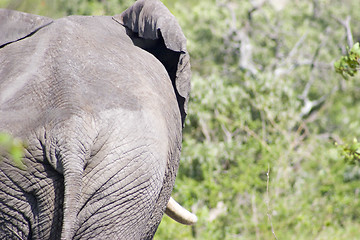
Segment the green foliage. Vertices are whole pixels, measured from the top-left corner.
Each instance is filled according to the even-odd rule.
[[[345,161],[346,161],[352,164],[356,163],[360,163],[360,144],[355,137],[352,143],[353,144],[349,144],[339,145],[340,149]]]
[[[165,0],[164,3],[177,18],[187,37],[193,72],[191,98],[189,104],[189,112],[185,128],[181,163],[173,195],[176,200],[199,216],[199,223],[194,227],[182,226],[165,216],[154,239],[275,239],[271,226],[278,239],[357,239],[360,219],[360,164],[348,164],[358,160],[358,142],[334,148],[334,142],[347,142],[360,134],[360,87],[355,62],[359,52],[359,45],[355,45],[350,51],[345,50],[350,29],[354,39],[360,39],[360,29],[342,25],[340,20],[351,16],[351,25],[360,22],[359,2],[355,0],[251,1],[219,0],[183,1]],[[0,6],[5,3],[24,11],[55,17],[71,14],[117,14],[130,5],[132,1],[61,0],[57,1],[43,0],[14,1],[0,0]],[[334,61],[344,54],[348,55],[335,64],[344,76],[355,75],[346,81],[338,77],[334,69]],[[267,179],[268,165],[271,169],[268,184]]]
[[[24,149],[23,143],[19,140],[18,139],[14,139],[11,135],[4,133],[0,133],[0,161],[2,156],[4,156],[13,160],[16,166],[21,169],[26,169],[26,167],[23,163],[22,160]]]
[[[359,43],[356,43],[348,52],[347,56],[342,56],[339,60],[335,62],[334,66],[337,73],[340,73],[346,80],[349,76],[353,77],[356,74],[359,69],[360,61],[360,48]]]
[[[57,1],[51,0],[0,0],[0,7],[12,9],[55,18],[58,18],[69,15],[112,15],[119,14],[135,1],[129,0],[109,0],[105,1],[93,0],[55,0]]]
[[[356,221],[359,217],[358,185],[360,178],[359,168],[350,167],[343,161],[341,153],[334,146],[334,141],[360,134],[358,84],[355,78],[344,83],[338,78],[332,68],[334,59],[341,55],[346,33],[335,17],[343,20],[350,13],[353,20],[360,18],[359,13],[349,7],[355,5],[355,1],[347,1],[349,8],[337,1],[284,1],[286,5],[280,10],[270,1],[255,7],[251,1],[208,1],[176,3],[173,10],[184,29],[192,59],[193,73],[191,98],[184,136],[181,164],[173,196],[199,216],[199,223],[191,229],[185,230],[166,218],[159,228],[156,239],[274,239],[268,216],[269,212],[277,239],[356,239]],[[269,163],[271,167],[270,181],[267,187],[266,175]],[[359,32],[354,32],[354,36],[359,36]]]

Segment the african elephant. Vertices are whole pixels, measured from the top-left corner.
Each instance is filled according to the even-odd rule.
[[[23,161],[25,169],[15,167],[13,161],[4,153],[0,165],[0,238],[5,239],[151,239],[155,233],[168,203],[168,213],[181,222],[194,223],[195,217],[190,212],[178,213],[179,206],[170,198],[179,164],[183,126],[187,111],[191,75],[189,57],[186,47],[186,40],[177,21],[165,6],[157,0],[140,0],[121,14],[114,16],[71,16],[55,20],[45,17],[4,9],[0,10],[0,132],[6,132],[23,141],[25,146]],[[177,208],[170,208],[173,203]]]

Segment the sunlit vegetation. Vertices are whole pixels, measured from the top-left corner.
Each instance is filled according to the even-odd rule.
[[[22,159],[24,155],[24,143],[20,140],[15,138],[15,139],[9,134],[0,132],[0,162],[4,157],[12,159],[15,166],[20,168],[22,169],[26,169],[26,166],[23,164]]]
[[[302,1],[278,0],[239,1],[235,0],[163,0],[165,4],[179,21],[188,40],[188,49],[191,55],[193,73],[191,98],[189,104],[189,112],[184,130],[182,158],[173,196],[180,203],[197,214],[199,218],[198,224],[192,227],[180,225],[165,216],[154,239],[327,239],[358,239],[360,226],[360,166],[357,160],[359,144],[352,141],[360,136],[360,80],[352,61],[351,49],[358,53],[359,45],[353,44],[360,39],[360,19],[359,2],[355,0],[306,0]],[[103,0],[25,0],[0,0],[1,6],[57,18],[68,14],[111,15],[120,13],[130,5],[133,1]],[[348,71],[342,75],[354,76],[346,79],[336,73],[334,65]],[[353,161],[347,161],[351,156],[355,156]]]

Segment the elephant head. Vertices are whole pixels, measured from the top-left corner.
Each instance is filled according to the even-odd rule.
[[[157,0],[139,0],[122,14],[114,16],[71,16],[55,20],[40,16],[4,9],[0,11],[0,130],[23,140],[27,144],[23,160],[27,170],[17,169],[6,155],[0,163],[0,236],[11,238],[56,239],[106,239],[113,237],[120,239],[152,239],[168,204],[167,214],[183,224],[194,224],[196,217],[182,208],[170,197],[179,163],[183,123],[186,117],[191,77],[189,55],[186,49],[186,40],[177,21],[165,6]]]

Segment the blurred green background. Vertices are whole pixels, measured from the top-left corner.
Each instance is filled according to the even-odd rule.
[[[348,162],[343,156],[342,147],[335,146],[351,142],[360,135],[360,85],[359,76],[345,80],[333,69],[334,62],[347,51],[347,47],[360,40],[360,13],[358,0],[242,0],[187,0],[177,1],[166,0],[162,1],[177,18],[188,40],[188,49],[191,55],[193,75],[191,96],[184,134],[182,157],[173,197],[184,206],[196,213],[199,218],[198,224],[192,227],[181,225],[165,216],[154,239],[360,239],[360,165],[356,162]],[[134,2],[129,0],[0,0],[0,6],[57,18],[72,14],[83,15],[112,15],[120,13]]]

